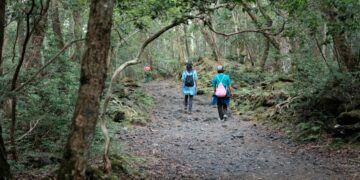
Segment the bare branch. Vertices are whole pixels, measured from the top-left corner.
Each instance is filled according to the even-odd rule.
[[[41,120],[45,118],[45,116],[43,116],[34,122],[36,123],[34,124],[33,125],[31,121],[30,124],[30,129],[24,134],[15,140],[18,141],[19,141],[25,137],[29,134],[35,129],[37,125],[40,121]]]

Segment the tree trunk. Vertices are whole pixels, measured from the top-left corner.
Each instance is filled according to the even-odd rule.
[[[58,2],[56,0],[51,2],[51,12],[50,16],[52,21],[52,27],[55,37],[58,49],[62,49],[64,47],[63,34],[62,36],[61,24],[59,16],[58,7]]]
[[[200,27],[200,28],[205,40],[210,47],[212,51],[214,57],[217,62],[220,62],[221,58],[221,55],[219,50],[216,45],[215,40],[213,37],[213,35],[209,34],[209,32],[205,29],[203,28],[205,27]]]
[[[191,55],[188,38],[187,26],[185,25],[183,25],[184,35],[184,41],[186,52],[186,56],[188,60],[190,59]]]
[[[72,11],[73,18],[74,24],[73,28],[74,27],[73,31],[74,35],[74,39],[80,39],[82,35],[82,28],[81,17],[80,13],[79,8],[73,8]],[[71,58],[72,61],[79,61],[81,60],[82,50],[83,44],[82,43],[78,43],[75,45],[75,49],[73,54]]]
[[[256,27],[260,29],[262,28],[261,25],[261,24],[258,19],[256,15],[251,11],[249,5],[242,1],[241,3],[244,8],[244,9],[253,21]],[[271,36],[269,34],[263,33],[264,36],[269,39],[271,44],[278,50],[280,50],[280,44]],[[267,20],[268,22],[270,21],[268,20]]]
[[[265,66],[268,55],[269,54],[270,42],[268,38],[264,38],[265,40],[265,47],[263,51],[263,53],[260,60],[260,64],[259,62],[261,70],[263,71],[265,70]]]
[[[244,42],[246,50],[246,51],[248,55],[251,66],[254,67],[255,66],[255,62],[254,64],[256,58],[252,56],[254,56],[253,52],[252,54],[252,49],[248,47],[249,46],[245,43]]]
[[[7,162],[7,158],[6,151],[4,143],[2,136],[2,130],[1,121],[0,123],[0,179],[11,179],[10,168],[8,163]],[[4,0],[0,0],[0,76],[2,76],[2,53],[4,37],[5,27],[5,13],[6,1]]]
[[[3,60],[2,55],[4,42],[4,38],[5,28],[4,29],[5,23],[5,11],[6,1],[4,0],[0,0],[0,26],[1,24],[0,33],[0,76],[2,76],[3,72],[3,68],[2,64]]]
[[[359,64],[359,60],[352,51],[350,43],[348,42],[344,33],[333,33],[332,35],[333,39],[334,47],[336,50],[336,51],[338,54],[340,62],[345,65],[346,69],[349,71],[354,71],[358,69]]]
[[[79,92],[72,121],[71,129],[65,149],[63,160],[61,164],[58,176],[58,179],[85,179],[86,177],[85,173],[90,146],[92,142],[99,113],[100,96],[102,94],[105,83],[107,72],[106,60],[108,56],[110,45],[110,38],[112,22],[112,16],[114,4],[114,0],[91,0],[90,11],[88,26],[88,31],[86,39],[86,51],[82,60],[81,67],[81,75]]]
[[[323,32],[323,42],[325,42],[327,39],[327,25],[328,24],[324,23]],[[323,44],[321,48],[321,51],[325,59],[327,56],[326,49],[327,47],[326,43],[324,43]]]
[[[23,48],[24,43],[26,35],[26,22],[23,20],[18,20],[17,24],[18,28],[18,36],[16,42],[17,40],[18,54],[22,54]]]
[[[185,54],[183,45],[180,35],[178,35],[177,38],[176,45],[177,43],[178,54],[179,62],[181,65],[185,64]],[[178,28],[176,28],[176,31],[179,33],[177,34],[182,34],[180,33],[181,31],[180,27]]]
[[[288,73],[290,72],[291,68],[291,60],[290,55],[291,45],[288,38],[286,37],[280,37],[279,36],[278,41],[280,45],[280,53],[282,57],[281,63],[282,69],[283,72]]]
[[[330,30],[330,35],[332,36],[334,49],[335,50],[337,59],[341,64],[343,66],[349,71],[355,71],[359,69],[360,58],[355,56],[356,55],[352,49],[351,44],[348,40],[346,31],[340,30],[342,31],[335,29],[337,28],[333,28],[331,32]],[[340,22],[339,15],[339,10],[333,8],[335,7],[330,7],[322,10],[325,13],[327,21],[328,21],[329,29],[333,26],[337,27],[337,23],[342,23],[348,19],[341,20],[342,22]]]
[[[9,164],[7,163],[6,152],[5,145],[4,147],[4,142],[2,136],[2,128],[0,123],[0,179],[11,179],[11,176]],[[2,3],[1,1],[0,3]]]
[[[42,63],[41,62],[41,50],[43,46],[43,42],[46,34],[48,19],[47,10],[46,8],[44,12],[41,16],[42,16],[39,22],[38,23],[34,28],[34,32],[32,33],[30,42],[24,61],[24,65],[25,69],[28,69],[33,67],[38,68],[40,68]]]

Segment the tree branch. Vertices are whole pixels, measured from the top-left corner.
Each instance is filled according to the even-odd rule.
[[[328,63],[326,58],[322,51],[320,44],[315,34],[314,37],[314,38],[318,49],[325,63],[331,72],[331,70],[332,70]]]
[[[45,116],[44,116],[40,118],[35,122],[35,123],[33,126],[31,121],[30,124],[30,129],[24,134],[15,140],[18,141],[19,141],[25,137],[29,134],[35,129],[37,125],[40,121],[41,120],[45,118]]]
[[[251,29],[238,31],[230,33],[225,33],[216,31],[212,26],[211,23],[204,21],[204,24],[209,27],[210,30],[215,33],[223,36],[227,37],[244,33],[252,32],[256,33],[260,33],[266,35],[276,36],[280,34],[285,28],[285,20],[283,23],[281,29],[279,29],[279,31],[275,33],[270,33],[266,31],[271,30],[271,28],[270,27],[258,29]]]
[[[243,1],[240,2],[244,9],[253,21],[255,25],[257,28],[261,29],[261,25],[256,15],[252,12],[251,11],[251,10],[248,4]],[[272,45],[278,50],[280,49],[280,44],[272,37],[270,37],[278,34],[279,34],[279,32],[274,34],[269,33],[265,32],[267,33],[262,33],[265,37],[269,39]],[[284,28],[284,23],[283,26]]]
[[[44,65],[28,80],[14,90],[12,91],[17,92],[19,91],[27,85],[41,73],[45,68],[56,60],[58,56],[73,44],[77,42],[85,40],[86,39],[78,39],[70,42],[66,45],[53,57]]]
[[[128,44],[127,41],[127,40],[140,31],[138,30],[137,30],[133,32],[129,35],[128,36],[123,38],[120,33],[118,29],[114,28],[115,32],[117,33],[120,40],[119,46],[123,44],[124,43]]]
[[[265,32],[266,30],[270,30],[270,28],[256,29],[250,30],[252,29],[237,31],[238,32],[227,33],[219,32],[214,29],[214,28],[207,24],[207,25],[211,31],[217,34],[227,37],[240,34],[245,33],[252,32],[257,33],[270,34]]]

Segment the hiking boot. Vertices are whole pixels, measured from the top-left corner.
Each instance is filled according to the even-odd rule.
[[[228,118],[229,117],[225,114],[223,117],[223,118],[225,122]]]

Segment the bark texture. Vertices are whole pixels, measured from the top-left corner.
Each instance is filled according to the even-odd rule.
[[[58,179],[86,179],[85,173],[87,164],[87,160],[91,143],[92,142],[99,113],[100,96],[102,94],[106,78],[107,67],[106,60],[108,56],[110,45],[110,38],[112,22],[112,16],[114,1],[112,0],[91,0],[90,11],[88,26],[88,31],[86,39],[86,50],[81,65],[81,73],[79,93],[72,122],[71,129],[65,149],[63,160],[61,164],[58,176]]]

